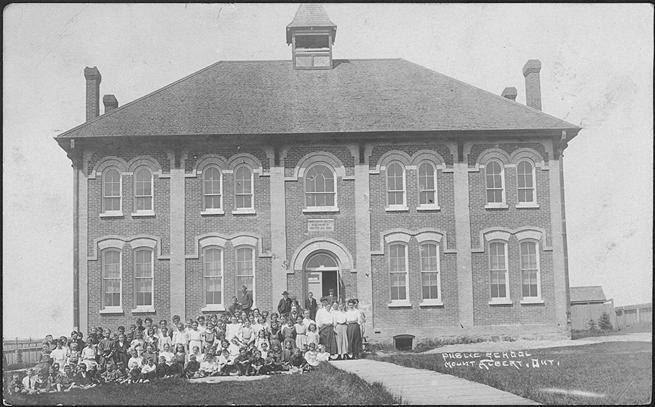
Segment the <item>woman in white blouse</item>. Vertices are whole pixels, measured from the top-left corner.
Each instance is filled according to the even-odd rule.
[[[362,316],[360,311],[355,308],[355,299],[348,300],[348,308],[346,312],[347,328],[348,352],[350,358],[355,359],[359,358],[359,354],[362,346],[362,337],[361,332]]]
[[[333,318],[330,311],[330,305],[325,297],[321,299],[322,307],[316,312],[316,323],[319,330],[319,343],[324,346],[325,352],[331,355],[337,354],[337,347],[333,322]]]
[[[334,328],[336,335],[337,351],[338,355],[336,359],[339,360],[346,359],[348,351],[347,324],[347,319],[344,307],[344,305],[335,303],[332,308],[332,312]]]

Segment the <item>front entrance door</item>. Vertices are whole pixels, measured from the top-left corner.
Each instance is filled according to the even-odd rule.
[[[306,280],[304,298],[307,299],[307,293],[311,291],[317,300],[324,296],[329,295],[329,290],[333,289],[335,296],[339,299],[341,292],[341,288],[338,264],[331,254],[324,252],[319,252],[312,255],[307,261],[305,265],[305,272]]]

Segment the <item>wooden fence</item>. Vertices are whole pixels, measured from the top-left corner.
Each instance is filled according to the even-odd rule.
[[[24,339],[19,338],[11,339],[3,338],[3,366],[9,366],[18,364],[23,365],[33,365],[38,363],[41,354],[42,346],[42,340],[30,338]]]

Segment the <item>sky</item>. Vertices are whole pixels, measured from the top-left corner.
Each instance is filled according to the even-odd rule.
[[[622,305],[652,301],[653,87],[653,9],[652,5],[612,4],[325,4],[326,11],[337,27],[334,58],[403,58],[499,95],[506,86],[516,86],[520,103],[525,103],[523,64],[530,58],[542,61],[541,82],[543,111],[584,128],[564,152],[564,166],[570,285],[601,285],[607,297]],[[102,74],[101,94],[115,94],[120,106],[220,60],[289,60],[291,52],[285,41],[285,26],[292,20],[298,4],[137,4],[11,4],[3,10],[3,334],[5,338],[69,333],[73,323],[73,172],[70,161],[52,138],[84,121],[85,86],[83,68],[96,65]]]

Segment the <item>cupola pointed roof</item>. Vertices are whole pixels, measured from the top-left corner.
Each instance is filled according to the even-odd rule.
[[[330,28],[332,32],[332,41],[334,41],[336,34],[336,25],[331,21],[322,5],[313,3],[311,4],[301,4],[298,9],[291,23],[288,24],[286,30],[287,44],[290,44],[292,40],[292,31],[296,28]]]

